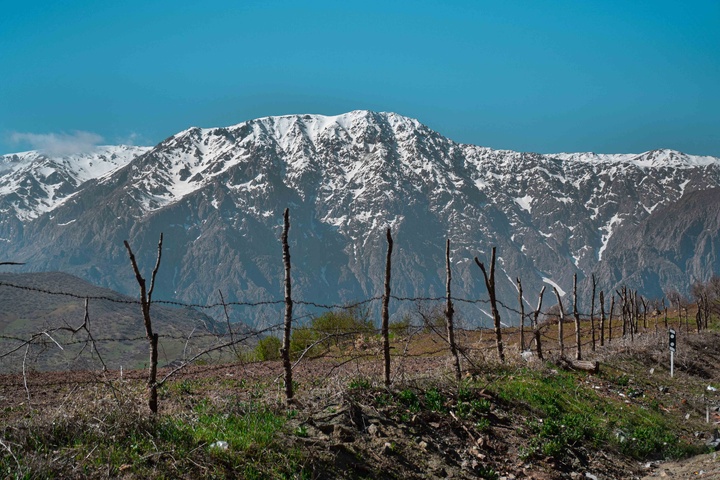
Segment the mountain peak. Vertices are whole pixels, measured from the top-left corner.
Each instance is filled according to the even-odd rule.
[[[151,147],[120,146],[96,146],[91,151],[82,153],[54,155],[40,151],[30,151],[0,156],[0,204],[5,211],[10,210],[19,218],[25,220],[35,218],[44,212],[52,210],[77,191],[80,186],[89,180],[106,176],[129,163],[133,159],[148,151]]]

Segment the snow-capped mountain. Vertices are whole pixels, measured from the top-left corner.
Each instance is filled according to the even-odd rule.
[[[584,279],[615,255],[617,232],[629,232],[688,193],[720,187],[720,159],[659,150],[636,155],[557,154],[549,155],[504,151],[453,142],[416,121],[393,113],[357,111],[338,116],[302,115],[263,118],[224,128],[191,128],[173,136],[119,168],[85,182],[79,190],[39,216],[20,216],[22,233],[3,246],[5,257],[27,262],[31,270],[62,270],[128,293],[136,289],[121,241],[128,239],[146,266],[152,263],[159,232],[165,232],[165,247],[156,296],[196,302],[215,301],[219,288],[232,300],[264,300],[281,298],[282,267],[279,240],[283,208],[291,208],[294,289],[298,297],[322,303],[348,302],[379,294],[382,290],[385,248],[383,230],[389,226],[394,232],[393,291],[399,295],[435,296],[444,293],[444,238],[451,238],[456,295],[477,298],[486,294],[472,257],[486,258],[492,246],[498,246],[500,298],[512,307],[516,302],[515,278],[521,276],[529,303],[544,282],[569,291],[573,272]],[[645,282],[646,295],[656,295],[668,286],[659,273],[653,281]],[[603,288],[611,288],[625,279],[606,264]],[[720,270],[716,260],[691,276],[706,276]],[[467,322],[482,323],[482,312],[467,312]]]
[[[120,146],[97,146],[90,152],[68,155],[52,155],[37,151],[31,151],[0,156],[0,231],[11,234],[19,228],[18,223],[28,222],[57,207],[69,197],[77,192],[86,181],[107,175],[130,162],[134,158],[147,151],[150,147]]]

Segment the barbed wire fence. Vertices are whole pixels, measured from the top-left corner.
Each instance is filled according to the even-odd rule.
[[[188,366],[211,368],[228,363],[248,364],[268,360],[282,360],[285,367],[284,383],[287,400],[292,400],[292,372],[305,362],[322,361],[329,374],[353,362],[379,366],[376,360],[383,359],[384,382],[388,385],[404,374],[403,363],[413,358],[452,355],[456,379],[461,379],[461,362],[465,371],[477,369],[495,352],[498,361],[504,362],[508,344],[516,345],[517,356],[566,359],[564,345],[574,343],[576,361],[582,361],[582,351],[590,347],[591,351],[608,344],[633,342],[638,334],[664,332],[668,327],[668,307],[663,303],[664,313],[656,309],[649,313],[650,303],[625,286],[607,296],[601,290],[599,310],[602,316],[596,326],[596,283],[594,277],[591,312],[578,312],[576,280],[573,289],[572,318],[563,318],[562,310],[570,311],[569,297],[542,311],[544,288],[540,293],[537,308],[526,311],[522,293],[518,297],[518,307],[494,297],[494,247],[488,276],[483,263],[477,262],[485,276],[489,298],[466,298],[450,295],[449,252],[447,260],[447,296],[400,296],[391,293],[389,287],[391,238],[388,230],[389,246],[385,293],[351,303],[330,304],[292,298],[287,290],[285,299],[258,301],[227,301],[220,291],[220,302],[204,304],[152,298],[155,274],[160,266],[162,237],[158,245],[158,255],[149,291],[143,289],[142,277],[127,242],[126,247],[141,290],[140,299],[105,295],[88,295],[0,281],[0,288],[15,289],[34,294],[72,298],[83,304],[83,322],[73,326],[66,320],[59,325],[46,325],[31,332],[0,335],[0,373],[21,373],[27,399],[31,396],[27,378],[36,370],[76,368],[104,372],[119,370],[122,379],[124,366],[118,358],[135,358],[129,370],[142,366],[138,359],[143,341],[148,344],[148,406],[153,413],[157,413],[157,389]],[[103,302],[136,306],[143,317],[146,334],[104,336],[89,311],[92,305]],[[150,312],[153,305],[200,310],[222,309],[225,320],[224,330],[198,323],[188,333],[168,324],[153,325]],[[287,320],[258,328],[231,322],[228,309],[286,306],[290,303],[330,314],[329,322],[316,321],[324,314],[306,313],[290,317],[290,329]],[[494,329],[465,327],[453,317],[453,303],[492,306]],[[382,301],[384,312],[390,302],[414,305],[414,315],[408,314],[398,322],[377,327],[368,317],[369,306]],[[520,323],[515,327],[508,327],[509,318],[501,326],[497,304]],[[675,327],[681,332],[683,309],[678,309]],[[576,330],[568,336],[562,326],[572,321]],[[685,333],[690,331],[688,315],[685,307]],[[526,343],[524,334],[526,326],[532,334]],[[697,331],[704,323],[698,319]],[[338,321],[343,314],[346,322]]]

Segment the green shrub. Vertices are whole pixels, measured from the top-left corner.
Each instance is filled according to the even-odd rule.
[[[255,356],[257,360],[263,361],[276,360],[280,359],[280,350],[282,343],[280,339],[274,336],[268,336],[260,339],[254,350]]]
[[[407,337],[410,333],[411,324],[411,320],[409,315],[405,315],[399,320],[394,321],[389,324],[389,332],[391,336],[398,337]]]
[[[312,319],[309,325],[294,329],[291,338],[291,355],[297,358],[308,349],[306,356],[313,357],[321,356],[333,346],[338,347],[352,343],[358,335],[373,333],[374,329],[367,310],[356,307],[335,311],[328,311]]]

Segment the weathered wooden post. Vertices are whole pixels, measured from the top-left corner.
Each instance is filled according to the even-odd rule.
[[[518,298],[520,309],[520,351],[523,352],[525,351],[524,330],[524,321],[525,317],[523,297],[522,293],[523,293],[521,281],[520,277],[517,277],[516,280],[518,292]]]
[[[581,347],[581,329],[580,318],[577,306],[578,299],[577,296],[577,274],[573,274],[573,312],[575,327],[576,354],[576,360],[582,360]]]
[[[537,308],[533,315],[533,330],[537,351],[538,358],[543,361],[543,356],[541,342],[541,338],[540,331],[538,323],[538,317],[541,311],[544,292],[546,287],[545,288],[544,284],[539,295]]]
[[[485,283],[489,293],[495,333],[497,350],[500,361],[504,363],[505,359],[502,338],[501,322],[497,306],[495,291],[495,269],[496,247],[492,247],[490,270],[489,276],[486,270],[484,264],[479,261],[477,257],[475,257],[475,261],[482,271],[485,281]]]
[[[284,331],[282,347],[280,352],[282,357],[285,374],[284,378],[286,399],[289,404],[293,398],[292,367],[290,359],[290,347],[292,324],[292,316],[293,304],[291,292],[291,270],[290,253],[288,241],[288,234],[290,226],[289,211],[287,207],[284,212],[284,225],[281,238],[283,253],[283,259],[285,275],[284,278],[285,310],[284,323]]]
[[[592,279],[592,286],[591,309],[590,315],[591,325],[591,340],[592,338],[591,346],[593,353],[596,349],[595,321],[594,313],[596,290],[596,279],[593,273],[591,277]]]
[[[601,289],[599,296],[600,306],[601,310],[600,329],[600,346],[604,346],[605,342],[605,323],[606,319],[604,305],[604,293]]]
[[[384,291],[382,309],[382,328],[381,326],[383,341],[384,365],[384,381],[386,386],[390,386],[391,382],[390,373],[390,354],[389,331],[389,304],[391,289],[391,258],[393,247],[393,241],[390,228],[387,228],[386,233],[387,245],[386,265]]]
[[[553,286],[553,290],[557,299],[559,307],[558,335],[560,354],[561,358],[564,358],[564,310],[561,298],[557,288]]]
[[[614,293],[611,297],[611,302],[608,323],[608,342],[612,342],[612,333],[613,317],[615,305],[615,297]]]
[[[158,334],[153,332],[150,311],[156,276],[160,265],[162,253],[163,234],[161,232],[158,246],[158,250],[156,264],[152,272],[151,277],[150,288],[146,289],[146,281],[140,272],[135,257],[127,240],[123,242],[128,252],[130,261],[138,283],[140,288],[140,299],[145,328],[150,350],[150,359],[147,388],[148,386],[148,405],[151,412],[156,415],[158,409],[157,388],[158,390],[157,377],[158,349],[158,342],[159,338]]]
[[[451,294],[451,281],[452,277],[450,259],[450,240],[446,238],[446,308],[445,312],[446,316],[446,320],[447,334],[454,365],[455,375],[457,381],[461,381],[461,371],[459,357],[455,341],[454,328],[454,311]]]

